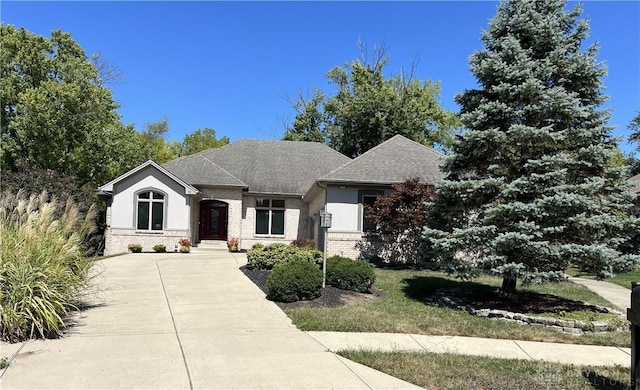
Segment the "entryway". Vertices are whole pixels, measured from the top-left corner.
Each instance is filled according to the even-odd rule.
[[[209,200],[200,202],[200,219],[199,240],[220,240],[227,241],[228,204],[222,201]]]

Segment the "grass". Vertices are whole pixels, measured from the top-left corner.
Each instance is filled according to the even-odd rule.
[[[619,274],[612,278],[603,279],[604,281],[616,284],[628,289],[631,289],[631,283],[634,282],[640,281],[640,269],[631,272]],[[590,275],[581,271],[578,268],[572,267],[567,269],[566,273],[572,276],[577,277],[589,279],[597,279],[592,275]]]
[[[45,337],[61,335],[66,315],[76,308],[79,293],[88,286],[93,259],[87,258],[83,243],[84,238],[93,231],[95,213],[92,209],[83,217],[71,197],[65,204],[49,198],[46,193],[27,197],[21,192],[14,194],[4,193],[0,199],[0,280],[0,337],[4,340],[13,342],[35,337]]]
[[[629,388],[631,369],[619,366],[608,367],[577,366],[543,362],[458,355],[453,354],[417,353],[358,351],[340,351],[339,354],[349,359],[427,389],[480,389],[507,390],[518,389],[522,390],[559,389],[571,390],[596,389],[620,390]]]
[[[588,333],[578,336],[548,328],[523,325],[473,316],[465,312],[427,304],[423,300],[437,289],[447,287],[483,289],[495,289],[501,282],[498,278],[483,277],[472,282],[464,282],[450,278],[441,273],[425,271],[404,271],[376,269],[377,279],[374,287],[386,291],[386,297],[379,301],[353,304],[332,308],[314,308],[304,307],[287,309],[286,313],[298,328],[307,331],[376,332],[425,334],[436,335],[456,335],[478,337],[599,345],[607,345],[628,347],[630,343],[629,332],[610,332]],[[610,305],[609,303],[583,286],[568,282],[530,287],[522,290],[547,293],[600,305]]]

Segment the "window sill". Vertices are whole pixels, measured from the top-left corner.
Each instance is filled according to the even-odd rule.
[[[160,230],[137,230],[136,229],[135,234],[148,235],[160,235],[164,234],[164,231]]]
[[[285,235],[278,235],[260,234],[254,234],[254,238],[275,238],[284,239],[285,237]]]

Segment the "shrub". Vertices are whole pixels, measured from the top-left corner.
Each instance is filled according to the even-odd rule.
[[[182,247],[191,247],[192,245],[192,244],[189,239],[184,238],[186,239],[180,239],[178,242],[178,244]]]
[[[141,253],[143,248],[141,244],[133,243],[132,243],[128,245],[128,250],[133,253]]]
[[[297,261],[310,263],[318,265],[322,263],[323,259],[323,255],[320,251],[310,248],[304,248],[278,243],[265,246],[258,246],[254,245],[247,253],[247,268],[254,269],[270,270],[277,264]]]
[[[153,246],[153,250],[158,253],[165,253],[166,251],[166,246],[161,244],[158,244]]]
[[[334,256],[327,259],[326,283],[335,287],[346,290],[352,290],[358,292],[368,292],[375,280],[375,273],[372,267],[368,263],[361,261],[356,261],[346,258],[338,256]]]
[[[311,263],[295,262],[282,263],[275,266],[267,279],[267,295],[269,299],[281,302],[292,302],[317,298],[321,295],[323,273],[317,265]]]
[[[80,295],[89,285],[93,259],[85,256],[86,250],[83,246],[83,239],[95,230],[95,211],[91,207],[83,217],[73,199],[69,198],[65,204],[43,192],[38,196],[27,197],[21,190],[17,194],[4,193],[0,201],[0,282],[0,339],[14,342],[36,337],[46,337],[62,334],[62,329],[66,327],[66,317],[69,312],[76,309]]]
[[[179,251],[181,253],[189,253],[190,251],[190,247],[185,245],[181,245],[183,246],[180,246]]]
[[[302,248],[306,248],[317,249],[316,245],[315,240],[311,239],[298,239],[291,242],[291,245],[294,246]]]

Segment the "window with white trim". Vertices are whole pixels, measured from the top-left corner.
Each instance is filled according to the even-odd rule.
[[[285,207],[285,201],[282,199],[270,199],[258,198],[256,201],[256,217],[255,234],[262,235],[284,235]]]
[[[165,195],[156,191],[144,191],[137,194],[137,216],[136,225],[138,230],[163,230],[164,222]]]

